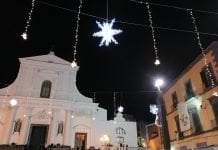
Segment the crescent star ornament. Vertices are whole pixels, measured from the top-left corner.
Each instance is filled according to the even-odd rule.
[[[109,23],[107,22],[103,22],[103,24],[99,24],[101,23],[97,21],[96,22],[98,26],[101,30],[100,31],[93,34],[94,37],[102,37],[102,39],[99,45],[99,46],[106,45],[104,46],[109,46],[110,43],[113,42],[116,44],[117,44],[119,43],[115,40],[113,36],[118,34],[122,32],[122,30],[118,29],[113,29],[112,27],[115,21],[115,19],[111,19],[113,20]]]

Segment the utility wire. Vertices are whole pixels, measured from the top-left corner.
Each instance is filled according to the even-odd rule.
[[[155,3],[149,2],[149,4],[158,6],[172,8],[181,10],[186,11],[190,10],[188,9],[190,8],[176,7],[178,6],[167,5]],[[205,10],[192,9],[192,11],[203,13],[213,14],[218,15],[218,12],[204,11]],[[147,5],[146,4],[146,2],[135,0],[129,0],[132,2],[143,4]]]
[[[35,1],[38,2],[38,3],[46,5],[52,7],[61,9],[69,12],[74,12],[72,13],[78,14],[78,11],[63,7],[53,4],[44,2],[39,0]],[[101,17],[100,17],[86,13],[85,13],[81,11],[80,14],[86,16],[98,19],[107,20],[105,18]]]
[[[63,7],[53,4],[48,3],[38,0],[36,2],[52,7],[60,9],[77,14],[78,14],[78,12],[74,10]],[[173,31],[182,32],[191,33],[195,34],[195,32],[191,30],[178,29],[172,28],[163,27],[157,26],[152,26],[156,29],[159,29]],[[116,20],[116,22],[123,24],[131,25],[136,26],[150,28],[150,26],[148,25],[136,23],[123,21],[121,20]],[[103,20],[107,21],[106,20],[106,19],[102,17],[97,16],[83,12],[81,11],[80,13],[81,15],[90,17]],[[150,3],[150,4],[163,6],[166,7],[174,8],[183,10],[187,11],[189,9],[179,7],[164,5],[159,4],[155,3]],[[218,38],[218,34],[214,33],[200,32],[198,33],[204,35],[217,36]],[[195,11],[206,13],[209,13],[218,15],[218,13],[214,12],[203,11],[199,10],[192,10]],[[131,1],[139,3],[145,3],[143,2],[142,2],[134,0],[129,0]]]
[[[96,97],[96,94],[111,94],[116,93],[123,94],[127,94],[142,93],[157,93],[160,91],[156,90],[140,90],[136,91],[81,91],[81,93],[84,93],[95,94]]]

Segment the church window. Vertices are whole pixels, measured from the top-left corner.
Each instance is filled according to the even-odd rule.
[[[41,88],[40,97],[43,98],[49,98],[50,96],[52,84],[51,81],[46,80],[44,81],[43,82]]]

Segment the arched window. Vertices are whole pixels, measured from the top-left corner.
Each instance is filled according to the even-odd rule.
[[[117,128],[116,129],[116,134],[121,134],[122,135],[126,134],[126,132],[123,128],[119,127]]]
[[[45,98],[49,98],[50,96],[52,84],[51,81],[46,80],[44,81],[43,82],[41,88],[40,97]]]

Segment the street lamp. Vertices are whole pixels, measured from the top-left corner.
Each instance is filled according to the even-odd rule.
[[[163,143],[164,149],[166,150],[170,149],[170,142],[167,123],[166,116],[166,114],[165,105],[163,101],[163,97],[162,93],[161,88],[164,84],[164,80],[160,78],[159,78],[155,80],[155,88],[156,86],[158,90],[158,94],[156,100],[157,105],[158,109],[158,119],[160,119],[160,125],[161,129],[160,127],[161,134],[160,137],[161,135],[161,140]]]
[[[159,88],[158,89],[158,91],[160,91],[160,87],[164,85],[164,80],[160,78],[159,78],[155,80],[155,87]]]

